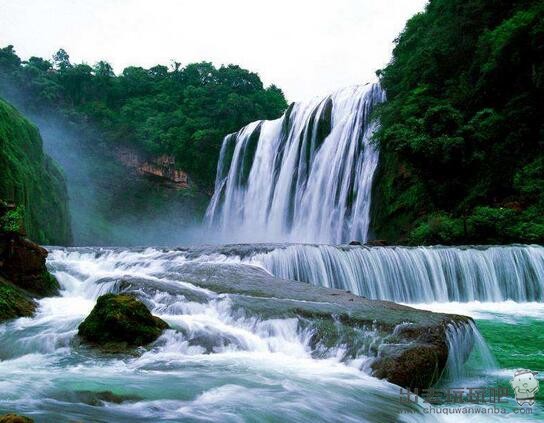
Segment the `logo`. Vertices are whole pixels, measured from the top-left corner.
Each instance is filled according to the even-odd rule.
[[[522,369],[515,372],[513,378],[510,382],[514,390],[516,401],[520,406],[526,403],[532,406],[535,402],[535,396],[539,389],[539,382],[535,376],[539,373],[526,369]]]

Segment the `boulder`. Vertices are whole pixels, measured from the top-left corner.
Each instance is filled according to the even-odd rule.
[[[0,423],[32,423],[35,421],[31,419],[30,418],[14,414],[6,414],[1,416],[0,417]]]
[[[36,308],[36,303],[29,294],[9,282],[0,276],[0,323],[12,319],[19,317],[28,317],[32,316]]]
[[[0,233],[0,274],[14,284],[26,291],[38,297],[50,296],[58,294],[59,285],[55,278],[48,272],[45,264],[48,253],[45,249],[20,235],[15,233]]]
[[[89,315],[79,326],[79,335],[84,341],[107,350],[117,350],[129,347],[143,346],[156,340],[169,325],[158,317],[153,316],[144,304],[133,296],[124,294],[107,294],[98,298],[97,303]]]
[[[311,333],[310,344],[313,355],[327,357],[342,344],[344,352],[342,359],[351,360],[362,355],[373,358],[367,370],[373,375],[409,389],[420,389],[427,388],[437,382],[445,369],[448,357],[448,327],[457,327],[470,332],[472,321],[469,317],[425,311],[387,301],[371,300],[340,290],[314,286],[301,282],[277,278],[258,267],[224,263],[185,263],[183,267],[182,281],[207,290],[216,295],[228,296],[233,312],[262,319],[298,318],[302,328]],[[176,281],[158,286],[152,281],[140,280],[121,281],[117,287],[120,291],[150,299],[158,291],[168,293],[174,296],[183,295]],[[188,342],[206,347],[206,340],[202,340],[200,334],[192,334]],[[203,297],[193,299],[198,302],[206,302],[210,300]]]

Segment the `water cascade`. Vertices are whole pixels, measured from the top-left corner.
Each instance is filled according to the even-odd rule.
[[[316,285],[342,289],[370,298],[409,303],[422,303],[456,301],[460,302],[477,301],[496,302],[510,300],[521,302],[544,300],[544,248],[540,246],[447,247],[342,247],[319,245],[292,245],[284,248],[276,248],[268,252],[254,254],[249,260],[261,265],[277,277],[302,281]]]
[[[401,412],[411,408],[398,402],[398,387],[372,377],[360,370],[371,358],[363,355],[352,360],[344,360],[344,345],[314,349],[310,343],[311,329],[305,328],[297,318],[265,318],[234,310],[228,295],[219,295],[183,281],[186,266],[196,262],[209,263],[214,259],[206,256],[190,260],[181,251],[152,249],[138,250],[81,248],[52,250],[47,262],[62,286],[61,296],[41,299],[36,317],[13,320],[0,327],[0,385],[4,386],[0,414],[15,411],[24,414],[32,410],[32,417],[39,421],[51,422],[68,420],[129,422],[168,421],[279,421],[336,420],[340,415],[347,421],[361,421],[361,415],[374,422],[373,416],[379,416],[388,421],[397,421]],[[118,290],[123,280],[145,281],[153,288],[140,290],[138,294],[153,312],[168,322],[174,330],[167,330],[152,347],[141,354],[127,355],[99,354],[79,345],[76,334],[78,325],[89,313],[99,295]],[[367,335],[372,342],[374,334],[371,330]],[[242,263],[230,265],[251,267]]]
[[[346,88],[326,97],[315,99],[309,102],[292,104],[283,116],[277,120],[254,122],[224,139],[218,165],[214,194],[206,214],[209,225],[220,234],[219,238],[225,241],[262,242],[310,242],[339,243],[355,239],[366,241],[369,224],[369,215],[372,180],[378,161],[378,152],[370,141],[377,125],[370,118],[375,105],[385,100],[385,94],[378,84]]]

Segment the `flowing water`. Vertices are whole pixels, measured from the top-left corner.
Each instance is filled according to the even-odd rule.
[[[355,239],[366,241],[369,223],[370,198],[373,175],[378,162],[378,153],[371,140],[377,124],[370,119],[373,108],[385,100],[384,91],[376,84],[346,88],[324,98],[318,98],[307,103],[294,103],[279,120],[255,122],[224,139],[219,160],[214,194],[207,212],[207,219],[214,232],[215,237],[219,236],[231,242],[314,242],[339,243]]]
[[[328,421],[416,421],[412,414],[402,415],[400,411],[414,408],[399,403],[398,387],[371,377],[360,369],[367,358],[363,356],[351,362],[341,361],[341,347],[324,357],[314,358],[309,342],[309,333],[301,328],[296,319],[261,319],[232,312],[228,295],[218,295],[183,282],[183,266],[191,261],[180,251],[149,250],[85,249],[54,249],[47,262],[63,287],[62,296],[42,299],[36,317],[19,319],[0,326],[0,412],[16,411],[34,418],[39,422],[80,421],[122,422],[149,421]],[[135,356],[115,356],[97,353],[79,344],[76,335],[78,325],[89,313],[99,295],[116,290],[118,280],[132,277],[184,287],[188,295],[174,295],[158,290],[145,298],[152,311],[170,324],[173,330],[167,330],[151,349]],[[205,302],[190,301],[191,295],[208,298]],[[212,262],[213,258],[205,256],[192,260]]]
[[[497,407],[501,414],[444,414],[438,405],[401,403],[399,387],[368,375],[372,349],[361,349],[355,358],[347,354],[345,344],[324,348],[311,344],[312,329],[296,318],[272,318],[235,307],[235,296],[217,294],[197,286],[190,266],[235,267],[240,277],[250,278],[256,272],[345,290],[373,299],[391,300],[424,309],[472,316],[477,324],[447,327],[449,358],[438,389],[507,386],[516,367],[544,371],[544,248],[539,246],[453,247],[360,247],[300,244],[275,244],[176,249],[52,248],[47,264],[62,286],[61,296],[40,300],[36,316],[0,324],[0,414],[13,411],[35,418],[37,422],[81,421],[90,422],[206,421],[235,422],[364,422],[425,421],[542,420],[541,393],[530,415],[520,415],[511,394]],[[215,239],[231,242],[303,242],[337,244],[356,239],[365,242],[368,236],[371,187],[379,155],[371,139],[378,125],[370,117],[375,106],[386,99],[378,84],[346,88],[322,99],[291,105],[280,120],[255,122],[225,138],[221,149],[214,195],[205,216]],[[101,294],[120,291],[125,280],[131,280],[149,309],[172,326],[149,348],[122,355],[102,354],[79,343],[76,330]],[[380,336],[371,327],[359,336],[379,344]],[[487,407],[473,404],[471,409],[482,410]]]
[[[52,249],[47,263],[62,285],[62,296],[42,299],[36,317],[19,319],[0,326],[0,412],[15,411],[35,418],[38,422],[77,421],[121,422],[126,421],[315,421],[370,422],[450,420],[454,417],[428,413],[429,405],[407,405],[399,402],[399,388],[364,373],[370,358],[364,355],[345,361],[341,345],[317,356],[309,341],[311,334],[295,319],[269,319],[233,311],[230,295],[219,295],[188,283],[184,273],[192,262],[253,268],[271,265],[266,260],[290,249],[315,247],[290,245],[273,247],[248,247],[241,255],[235,247],[230,253],[214,248],[197,250],[119,249]],[[473,326],[468,332],[452,326],[448,338],[451,351],[443,386],[474,386],[506,384],[513,368],[521,366],[542,370],[542,332],[531,323],[541,320],[544,310],[541,303],[502,301],[494,303],[464,302],[422,302],[415,307],[473,315],[483,335]],[[151,348],[134,355],[115,356],[98,353],[78,343],[77,326],[89,313],[99,295],[119,290],[119,281],[131,278],[183,288],[186,294],[169,293],[168,289],[141,292],[148,306],[171,326]],[[455,416],[455,420],[482,421],[482,416]],[[518,344],[512,346],[499,334],[507,331]],[[502,406],[511,411],[516,407],[511,398]],[[461,365],[471,346],[473,351],[466,366]],[[513,279],[506,283],[529,284],[521,279]],[[532,419],[542,415],[537,404]],[[519,324],[534,332],[516,331]],[[344,254],[359,247],[337,249]],[[534,273],[526,272],[524,277],[534,277]],[[539,249],[519,246],[513,249]],[[490,354],[488,344],[497,360]]]

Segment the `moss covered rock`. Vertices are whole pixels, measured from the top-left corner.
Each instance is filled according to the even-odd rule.
[[[146,345],[156,340],[161,334],[163,330],[169,328],[168,324],[159,318],[152,315],[144,304],[131,295],[106,294],[98,298],[97,302],[90,314],[79,326],[79,336],[84,340],[92,344],[109,349],[116,349],[123,346],[132,347]]]
[[[36,303],[27,293],[0,277],[0,323],[18,317],[30,317],[34,312],[36,307]]]
[[[1,416],[0,417],[0,423],[32,423],[35,421],[27,417],[14,414],[6,414]]]

